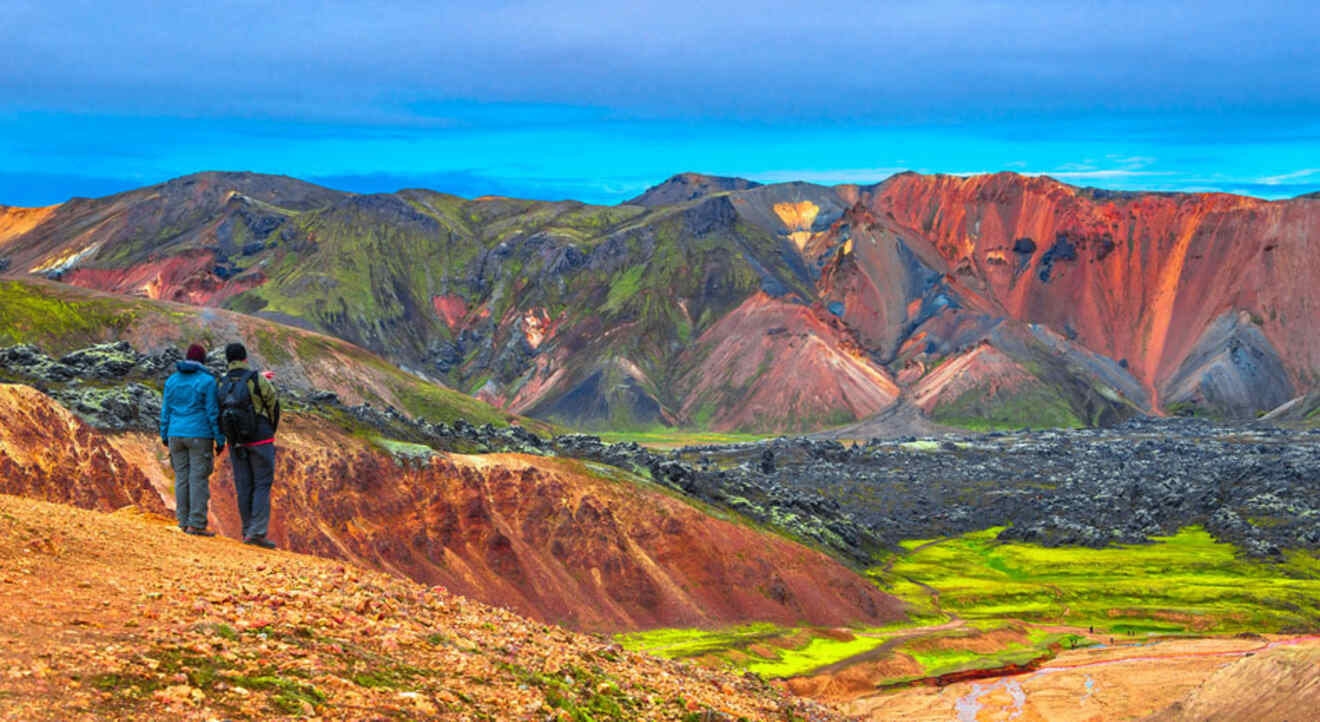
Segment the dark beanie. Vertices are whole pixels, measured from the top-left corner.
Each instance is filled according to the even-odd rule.
[[[247,352],[245,347],[242,343],[234,342],[228,344],[225,349],[226,361],[230,362],[246,360],[247,356]]]
[[[205,361],[206,351],[200,344],[192,344],[187,348],[186,355],[186,360],[202,363]]]

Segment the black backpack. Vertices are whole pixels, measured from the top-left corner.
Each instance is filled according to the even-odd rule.
[[[255,441],[258,425],[257,416],[249,388],[248,382],[256,377],[256,372],[250,370],[236,377],[232,372],[223,378],[218,394],[219,398],[219,423],[220,429],[231,445],[235,445]]]

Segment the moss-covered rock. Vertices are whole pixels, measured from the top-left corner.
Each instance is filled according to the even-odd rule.
[[[162,403],[160,391],[138,383],[128,383],[123,385],[103,386],[84,386],[80,385],[48,390],[49,395],[58,401],[86,423],[98,429],[117,431],[129,430],[155,432],[158,428]]]

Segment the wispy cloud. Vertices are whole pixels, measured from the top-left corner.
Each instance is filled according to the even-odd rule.
[[[1116,164],[1129,169],[1135,169],[1145,167],[1153,164],[1158,160],[1150,156],[1141,156],[1137,155],[1127,156],[1120,154],[1107,154],[1106,159],[1111,163]]]
[[[1303,169],[1288,173],[1255,179],[1255,183],[1266,185],[1288,185],[1301,180],[1320,175],[1320,169],[1311,168],[1313,169]]]
[[[1173,176],[1179,174],[1174,171],[1155,171],[1120,169],[1095,169],[1093,170],[1074,170],[1052,171],[1041,173],[1024,173],[1030,175],[1047,175],[1058,178],[1087,179],[1109,179],[1135,177],[1164,176]]]
[[[773,183],[799,181],[829,185],[834,184],[870,184],[879,182],[893,175],[911,169],[902,167],[875,167],[867,168],[816,169],[776,170],[742,174],[742,176],[762,183]]]
[[[622,182],[616,179],[557,177],[522,177],[479,169],[459,170],[409,173],[383,173],[344,174],[311,176],[308,180],[327,187],[359,193],[386,193],[408,188],[426,188],[469,198],[487,195],[496,195],[554,201],[571,199],[594,203],[612,203],[639,192],[647,186],[646,181]]]

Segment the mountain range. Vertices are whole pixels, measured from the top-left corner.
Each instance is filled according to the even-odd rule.
[[[1248,419],[1320,386],[1319,198],[1267,201],[1235,195],[1112,192],[1008,173],[965,177],[903,173],[871,186],[760,183],[683,173],[616,207],[489,197],[466,199],[422,189],[367,196],[336,191],[282,176],[210,172],[98,199],[74,199],[50,208],[0,208],[0,265],[9,275],[46,278],[103,291],[226,309],[334,336],[367,349],[408,371],[516,414],[583,429],[691,428],[768,433],[851,427],[860,435],[884,435],[940,425],[982,428],[1103,425],[1148,412]],[[255,338],[254,350],[263,360],[281,354]]]
[[[420,190],[358,196],[276,176],[208,172],[113,196],[0,214],[0,527],[0,591],[21,613],[0,620],[12,668],[0,696],[78,716],[154,717],[185,710],[242,717],[297,713],[356,719],[364,714],[517,716],[511,708],[605,719],[831,719],[833,712],[780,695],[754,676],[787,677],[786,688],[883,719],[919,708],[958,714],[980,687],[934,696],[924,690],[1020,672],[1061,656],[1051,691],[1026,685],[1033,709],[1091,710],[1093,650],[1072,650],[1079,641],[1124,655],[1111,636],[1134,631],[1303,634],[1267,641],[1214,639],[1133,651],[1167,678],[1163,688],[1124,691],[1143,671],[1097,676],[1102,701],[1145,714],[1182,698],[1219,663],[1183,671],[1170,660],[1229,654],[1255,659],[1207,682],[1185,704],[1300,710],[1294,690],[1314,684],[1314,468],[1317,406],[1313,220],[1320,198],[1270,202],[1228,195],[1113,193],[1009,174],[963,177],[901,174],[873,186],[769,185],[684,173],[619,206],[451,196]],[[156,431],[163,382],[189,342],[204,344],[211,372],[223,370],[223,344],[244,339],[285,400],[270,535],[280,548],[334,561],[240,547],[227,454],[218,459],[208,522],[223,538],[195,541],[170,530],[172,470]],[[656,449],[569,432],[585,428],[818,432],[834,439],[901,436],[948,427],[1112,426],[1104,431],[1030,431],[855,443],[804,437]],[[620,645],[752,671],[744,680],[665,663],[549,625],[616,636]],[[1131,417],[1166,413],[1249,419],[1266,410],[1279,427]],[[1128,560],[1125,574],[1097,575],[1095,559]],[[1254,690],[1249,702],[1210,694],[1234,685]],[[902,699],[876,686],[918,684]],[[1054,560],[1039,569],[1005,559]]]

